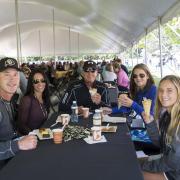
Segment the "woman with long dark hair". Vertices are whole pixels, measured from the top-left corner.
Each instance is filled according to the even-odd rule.
[[[18,121],[19,131],[23,134],[27,134],[31,131],[33,130],[41,127],[43,123],[47,120],[50,109],[50,104],[49,91],[47,78],[44,72],[40,69],[36,69],[31,72],[31,73],[28,80],[27,90],[24,96],[21,100],[19,107],[18,114]]]

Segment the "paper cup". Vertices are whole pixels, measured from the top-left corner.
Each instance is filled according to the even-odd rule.
[[[89,116],[89,108],[84,107],[83,109],[82,107],[83,114],[83,118],[88,118]]]
[[[101,127],[93,127],[91,128],[92,132],[93,141],[100,141],[101,139]]]
[[[66,124],[68,124],[70,120],[70,115],[68,114],[61,114],[60,117],[61,117],[61,121],[63,125]]]
[[[55,144],[61,144],[62,143],[63,135],[63,130],[61,129],[54,129],[52,130],[53,134],[53,139]]]
[[[122,108],[121,107],[121,102],[119,98],[118,99],[118,109]]]
[[[122,104],[121,103],[122,99],[124,99],[129,95],[125,94],[120,94],[118,98],[118,109],[121,108]]]

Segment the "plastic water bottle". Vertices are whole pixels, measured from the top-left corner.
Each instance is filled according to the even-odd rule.
[[[71,121],[74,122],[78,122],[78,109],[77,102],[75,101],[73,101],[73,103],[71,107],[72,114],[71,115]]]
[[[101,124],[101,115],[99,110],[97,109],[96,108],[95,113],[93,116],[93,126],[99,126],[100,128]]]

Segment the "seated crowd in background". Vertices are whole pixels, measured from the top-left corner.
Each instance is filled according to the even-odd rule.
[[[114,71],[114,69],[112,63],[107,63],[109,64],[106,64],[104,72],[102,73],[103,81],[110,81],[115,82],[117,80],[117,76]]]
[[[129,78],[125,71],[121,68],[121,65],[115,62],[116,63],[113,63],[114,72],[117,74],[117,83],[119,91],[126,91],[124,90],[128,91],[129,85]]]

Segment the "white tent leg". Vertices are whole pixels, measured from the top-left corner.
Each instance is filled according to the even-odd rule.
[[[147,27],[145,30],[145,43],[144,41],[145,45],[145,51],[144,58],[144,62],[147,66]]]
[[[158,33],[159,41],[159,45],[160,59],[160,71],[161,75],[160,73],[162,79],[163,76],[163,69],[162,65],[163,67],[162,58],[162,50],[161,37],[161,19],[162,18],[158,17]]]
[[[41,33],[39,29],[38,33],[39,39],[39,52],[40,60],[42,63],[42,59],[41,48]]]
[[[56,68],[56,61],[55,54],[56,56],[55,51],[55,47],[56,49],[55,44],[55,22],[54,9],[52,10],[53,20],[53,54],[55,66],[55,70]]]
[[[137,64],[139,64],[139,59],[138,46],[138,42],[136,45],[136,54],[137,60]]]
[[[79,42],[80,44],[79,39],[79,31],[77,34],[77,39],[78,51],[78,61],[80,57],[80,49],[79,44],[80,46]]]
[[[20,42],[20,34],[19,23],[18,8],[18,0],[15,0],[15,13],[16,27],[16,37],[17,51],[17,60],[19,64],[21,63],[20,60],[20,48],[21,50],[20,45],[21,45]]]
[[[69,40],[69,55],[71,55],[71,30],[69,26],[69,36],[68,34]]]
[[[134,66],[133,59],[133,45],[132,43],[131,50],[131,56],[132,68]]]

